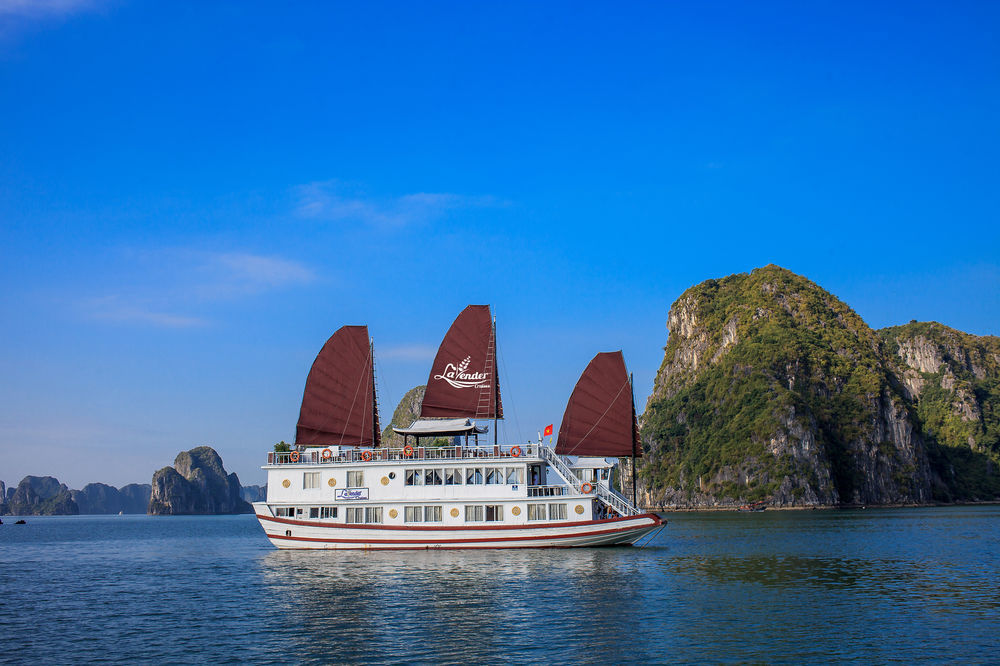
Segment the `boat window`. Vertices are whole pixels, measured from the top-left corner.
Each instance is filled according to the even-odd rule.
[[[608,480],[609,478],[609,469],[604,469],[602,470],[601,471],[601,479],[604,480]]]
[[[445,468],[444,483],[446,485],[461,485],[463,482],[463,470],[459,469]]]
[[[465,505],[465,518],[466,522],[480,522],[484,520],[484,509],[483,505]]]
[[[521,467],[508,467],[506,470],[506,484],[524,484],[524,469]]]
[[[566,504],[549,504],[548,506],[549,520],[567,520],[567,515]]]
[[[321,507],[320,518],[337,518],[337,507]]]
[[[303,489],[315,489],[320,487],[320,472],[305,472],[303,475]]]
[[[527,518],[529,521],[540,520],[546,520],[546,504],[528,504],[528,514]]]
[[[425,470],[425,485],[442,485],[442,477],[440,469],[433,468]]]
[[[364,522],[364,508],[360,507],[348,507],[346,511],[346,522],[353,524]]]
[[[503,505],[485,505],[485,520],[489,522],[492,521],[503,521]]]
[[[442,506],[426,506],[424,509],[424,522],[441,522],[442,518]]]
[[[311,518],[319,518],[319,507],[310,507],[310,511],[309,516]]]
[[[421,506],[406,506],[404,509],[404,522],[422,522],[423,511]]]
[[[279,507],[275,509],[275,515],[279,517],[293,517],[294,513],[294,508],[290,507]]]
[[[423,470],[419,469],[406,469],[406,478],[405,485],[424,485],[424,479]]]
[[[365,523],[382,523],[382,507],[364,507]]]
[[[347,488],[358,487],[364,487],[364,470],[359,470],[357,471],[347,471]]]
[[[494,468],[485,468],[485,484],[497,484],[496,469]]]
[[[483,484],[483,468],[468,468],[466,471],[466,484]]]

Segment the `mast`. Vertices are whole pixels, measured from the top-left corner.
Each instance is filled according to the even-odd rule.
[[[381,434],[379,430],[378,404],[377,397],[377,391],[375,370],[374,349],[374,345],[373,338],[370,338],[370,360],[372,372],[371,374],[372,380],[372,412],[373,416],[372,421],[372,437],[373,447],[377,447],[381,446]]]
[[[493,385],[493,410],[494,416],[493,420],[494,442],[495,448],[498,443],[497,421],[498,423],[497,415],[499,411],[499,392],[498,359],[496,329],[496,318],[494,314],[492,325],[493,349],[493,374],[494,378]]]
[[[637,424],[636,419],[634,393],[633,373],[629,373],[629,379],[631,395],[632,415],[632,454],[631,458],[632,478],[632,502],[633,506],[637,506],[637,482],[636,459],[636,450],[637,446],[636,437]]]

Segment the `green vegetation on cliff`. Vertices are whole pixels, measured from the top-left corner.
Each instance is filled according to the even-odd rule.
[[[643,418],[643,439],[649,454],[640,473],[652,504],[671,494],[673,503],[717,501],[733,503],[769,497],[779,504],[896,501],[918,501],[921,495],[913,480],[923,462],[906,433],[893,432],[892,423],[906,412],[901,386],[884,367],[880,338],[846,304],[808,280],[775,265],[717,280],[709,280],[687,290],[671,308],[668,323],[670,334],[656,384]]]
[[[905,325],[881,329],[879,333],[885,341],[887,350],[901,365],[899,372],[912,396],[933,467],[937,473],[934,488],[935,500],[986,499],[1000,495],[1000,391],[1000,338],[993,336],[974,336],[934,322],[911,322]]]

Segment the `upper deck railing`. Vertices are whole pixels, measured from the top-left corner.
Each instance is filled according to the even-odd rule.
[[[325,449],[318,451],[296,452],[268,452],[267,465],[310,465],[338,463],[360,463],[386,461],[416,461],[433,460],[484,459],[539,458],[543,455],[540,450],[541,444],[530,444],[507,446],[496,445],[482,446],[461,446],[419,447],[351,449]]]

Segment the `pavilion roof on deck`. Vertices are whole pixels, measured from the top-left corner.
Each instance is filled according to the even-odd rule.
[[[458,419],[418,419],[408,427],[404,428],[393,427],[394,432],[404,435],[424,437],[425,436],[452,436],[457,435],[480,434],[487,432],[487,428],[477,426],[471,419],[465,418]]]

